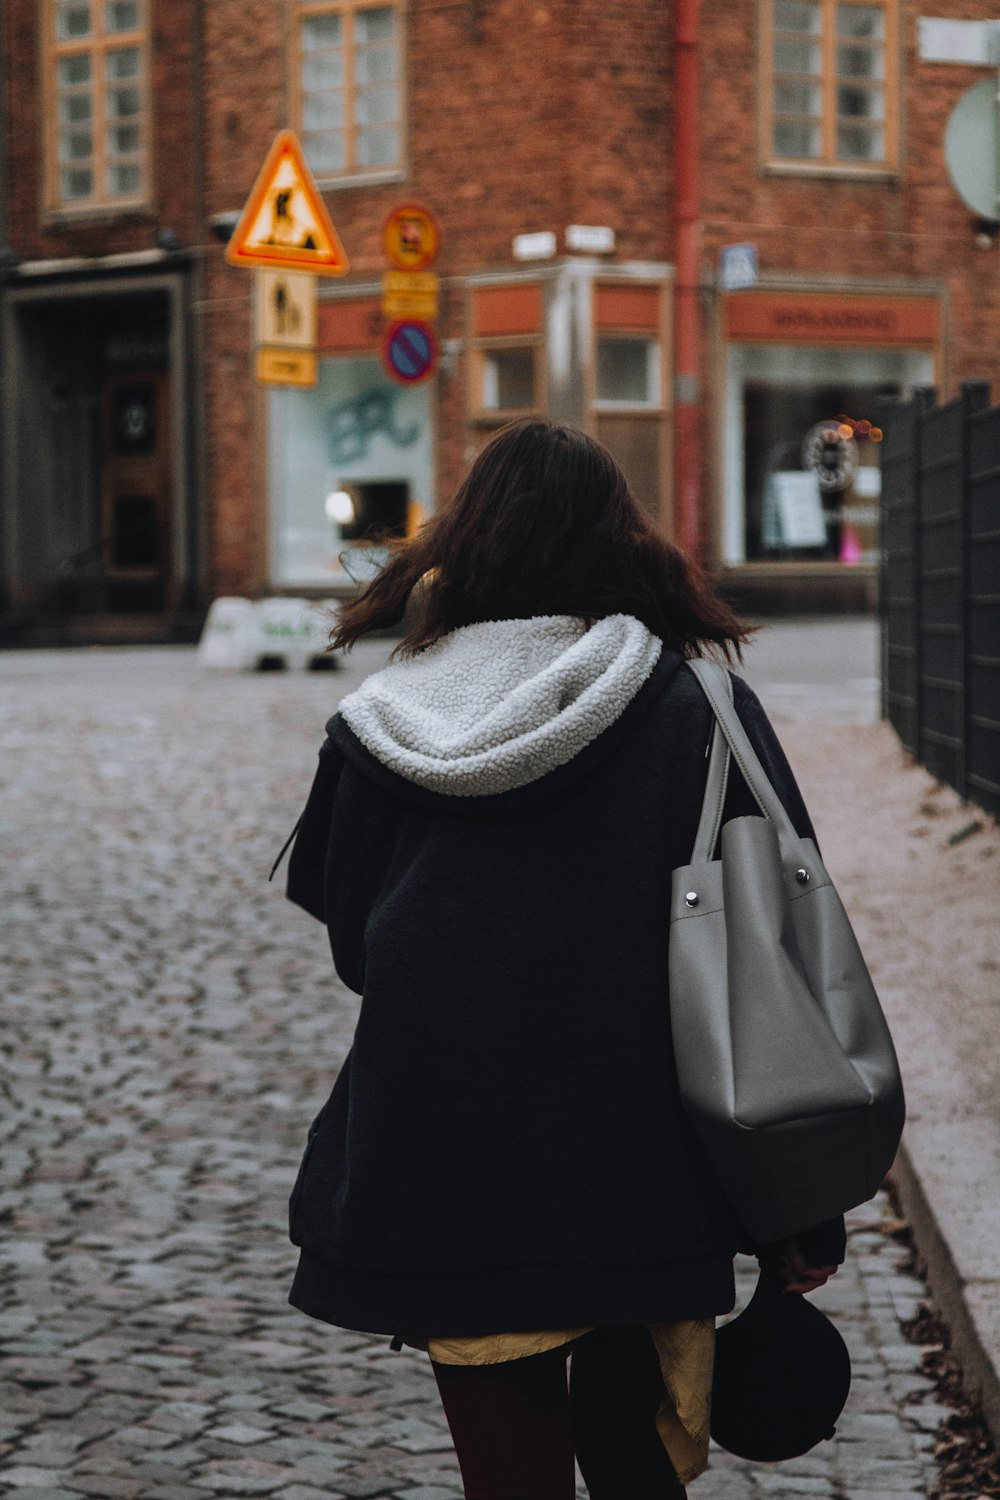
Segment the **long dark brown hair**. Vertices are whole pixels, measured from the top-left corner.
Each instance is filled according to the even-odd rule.
[[[385,567],[358,597],[344,605],[330,637],[331,649],[344,649],[372,631],[395,626],[407,616],[403,637],[394,654],[412,656],[458,627],[487,620],[567,613],[590,621],[620,612],[636,617],[669,646],[690,657],[713,645],[737,659],[753,628],[739,620],[695,564],[656,529],[631,494],[622,471],[604,446],[572,426],[531,418],[504,427],[479,455],[450,505],[398,548]]]

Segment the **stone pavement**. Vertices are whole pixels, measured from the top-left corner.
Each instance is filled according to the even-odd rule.
[[[412,1500],[454,1500],[462,1491],[426,1357],[309,1321],[285,1304],[295,1253],[286,1240],[285,1208],[308,1123],[326,1094],[351,1037],[356,1000],[334,980],[322,930],[265,882],[268,870],[304,799],[325,720],[341,692],[386,654],[378,644],[358,650],[349,671],[322,675],[206,676],[182,648],[0,655],[0,816],[4,989],[0,1292],[0,1492],[9,1500],[199,1500],[261,1494],[287,1500],[396,1496]],[[752,1500],[777,1494],[860,1500],[929,1494],[933,1430],[942,1414],[899,1321],[914,1314],[923,1286],[899,1266],[903,1251],[880,1228],[891,1209],[880,1199],[853,1215],[849,1266],[816,1300],[835,1313],[855,1356],[855,1387],[836,1439],[795,1464],[754,1468],[719,1453],[692,1493],[704,1500]]]

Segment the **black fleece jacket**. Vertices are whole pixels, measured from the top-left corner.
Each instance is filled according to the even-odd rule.
[[[720,1314],[733,1306],[732,1255],[747,1242],[680,1107],[673,1067],[667,997],[667,938],[671,871],[689,861],[703,796],[712,716],[702,691],[677,654],[664,648],[656,668],[621,716],[571,761],[528,785],[493,796],[461,798],[428,791],[386,769],[335,715],[290,859],[287,895],[327,925],[337,973],[362,998],[354,1041],[324,1109],[313,1123],[290,1203],[290,1233],[302,1252],[289,1301],[312,1316],[356,1330],[456,1335],[616,1323],[647,1323]],[[800,835],[813,831],[785,757],[754,693],[736,678],[736,708]],[[817,1264],[843,1259],[843,1223],[838,1220],[803,1238],[807,1256]],[[727,796],[726,818],[758,811],[736,773]]]

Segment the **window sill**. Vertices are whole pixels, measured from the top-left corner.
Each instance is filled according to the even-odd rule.
[[[69,227],[82,223],[120,219],[154,221],[155,217],[151,203],[144,199],[107,203],[91,203],[69,206],[50,207],[43,212],[42,221],[44,227]]]
[[[475,425],[483,427],[500,426],[511,422],[542,415],[540,407],[496,410],[482,410],[473,412],[470,419]]]
[[[598,398],[592,402],[593,410],[598,413],[655,416],[661,416],[665,414],[665,408],[661,402],[646,402],[618,401]]]
[[[381,185],[402,182],[407,179],[407,172],[402,166],[344,175],[332,176],[316,175],[315,179],[317,187],[323,192]]]
[[[760,164],[760,172],[766,176],[850,181],[855,182],[897,182],[901,178],[898,169],[883,165],[869,167],[827,163],[769,161]]]

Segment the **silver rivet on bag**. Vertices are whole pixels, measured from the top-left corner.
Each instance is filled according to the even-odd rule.
[[[797,881],[801,884],[805,884],[810,880],[809,872],[804,868],[800,868],[795,871]]]
[[[695,907],[698,903],[699,898],[697,893],[693,891],[689,891],[685,896],[685,901],[688,907]]]

